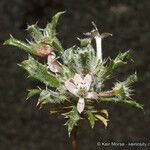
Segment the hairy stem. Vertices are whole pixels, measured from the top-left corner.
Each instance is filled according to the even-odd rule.
[[[77,132],[78,128],[79,127],[75,126],[72,133],[72,144],[73,150],[77,150]]]

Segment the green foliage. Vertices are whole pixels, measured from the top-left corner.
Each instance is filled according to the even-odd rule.
[[[92,128],[94,127],[96,119],[94,115],[91,111],[86,111],[87,116]]]
[[[107,124],[108,120],[109,119],[107,119],[101,115],[95,115],[95,117],[101,121],[105,126],[106,128],[108,124],[108,122]]]
[[[44,30],[45,35],[47,35],[47,37],[52,38],[54,38],[56,34],[56,28],[59,18],[66,12],[62,11],[64,12],[59,12],[53,16],[52,21],[51,22],[47,24],[46,28]]]
[[[28,99],[32,97],[40,94],[41,90],[39,89],[32,89],[28,90],[29,92],[27,96],[27,100]]]
[[[120,67],[125,64],[127,64],[127,61],[130,60],[131,60],[131,56],[130,51],[125,51],[127,52],[120,52],[114,60],[110,60],[110,61],[109,63],[107,59],[107,61],[103,61],[102,63],[98,62],[94,62],[95,66],[92,66],[93,70],[91,71],[94,72],[95,76],[95,84],[92,85],[94,86],[96,91],[101,91],[104,87],[104,82],[111,77],[112,74]]]
[[[57,39],[56,37],[52,39],[51,43],[50,43],[53,48],[59,52],[65,51],[64,50],[59,40],[58,41],[58,37]]]
[[[106,67],[106,71],[104,75],[104,79],[105,77],[106,79],[110,77],[115,70],[116,72],[116,68],[117,69],[123,65],[127,63],[128,60],[131,60],[131,56],[130,51],[125,51],[127,52],[120,52],[115,59],[110,61],[109,65]]]
[[[80,42],[81,47],[87,47],[90,43],[91,45],[91,39],[89,38],[79,39],[78,37],[78,39]]]
[[[31,43],[29,40],[28,43],[23,42],[19,40],[18,40],[12,36],[11,35],[10,39],[4,42],[4,45],[11,45],[19,48],[23,50],[28,53],[37,55],[38,50],[39,48],[42,44],[46,44],[50,45],[59,52],[64,51],[64,50],[60,42],[56,36],[56,27],[59,19],[62,14],[64,14],[64,12],[59,12],[53,17],[51,22],[47,24],[46,28],[44,29],[39,28],[37,25],[37,24],[29,26],[28,26],[27,30],[30,34],[32,39]]]
[[[131,75],[123,82],[120,82],[116,83],[114,88],[113,89],[114,92],[118,98],[122,99],[126,98],[124,99],[129,98],[130,98],[131,92],[134,91],[130,89],[130,85],[137,81],[137,75],[135,74]]]
[[[81,74],[81,73],[85,74],[93,71],[96,66],[95,66],[97,62],[96,59],[95,53],[93,47],[89,44],[85,47],[80,48],[78,47],[72,47],[64,51],[63,55],[62,56],[63,61],[64,63],[72,72]]]
[[[129,86],[135,82],[137,82],[138,78],[137,80],[137,74],[136,73],[134,74],[129,76],[126,80],[125,82],[124,80],[124,85],[127,86]]]
[[[107,127],[108,117],[108,111],[105,109],[102,109],[98,110],[88,110],[86,111],[87,117],[90,123],[92,128],[94,127],[96,121],[98,120],[102,122],[105,126],[106,127]]]
[[[133,100],[127,99],[123,99],[121,100],[115,97],[107,98],[101,97],[100,102],[104,102],[112,104],[112,103],[117,104],[126,104],[130,106],[132,106],[140,110],[144,110],[143,105],[140,104]]]
[[[56,76],[55,76],[51,73],[49,72],[51,71],[48,71],[47,67],[44,65],[35,60],[33,57],[29,56],[29,59],[24,61],[21,63],[21,67],[22,67],[27,70],[30,76],[46,84],[47,85],[54,86],[52,87],[57,87],[61,84],[60,83]]]
[[[101,121],[107,128],[108,120],[108,111],[105,109],[94,108],[96,103],[116,104],[120,103],[129,105],[141,110],[143,110],[143,106],[130,98],[133,91],[131,85],[137,81],[137,77],[136,73],[130,76],[124,81],[115,83],[113,88],[109,88],[113,90],[105,91],[103,90],[108,88],[105,83],[108,79],[112,78],[113,73],[119,68],[126,64],[131,60],[131,56],[130,51],[120,52],[115,59],[105,59],[101,61],[97,56],[98,48],[96,50],[92,43],[96,36],[103,36],[109,33],[104,33],[100,34],[95,24],[93,23],[95,29],[88,33],[89,37],[78,39],[80,42],[80,46],[76,45],[70,48],[64,49],[62,45],[57,36],[56,28],[58,23],[59,18],[65,13],[63,12],[58,12],[52,19],[50,23],[49,22],[43,30],[35,24],[28,26],[27,30],[31,37],[31,41],[27,39],[27,43],[19,40],[11,36],[10,39],[4,42],[5,45],[10,45],[15,46],[23,50],[28,54],[40,56],[42,57],[43,55],[39,55],[39,51],[45,53],[44,58],[48,59],[46,64],[42,59],[36,59],[31,56],[26,60],[23,61],[20,66],[24,68],[29,74],[32,77],[44,84],[47,88],[32,89],[30,90],[26,99],[39,95],[39,98],[37,104],[41,107],[48,105],[50,109],[51,114],[55,114],[63,116],[68,119],[65,125],[68,126],[69,137],[74,127],[78,125],[78,124],[81,119],[88,119],[92,128],[95,126],[96,121]],[[77,90],[81,90],[80,84],[84,84],[84,88],[82,87],[84,92],[87,90],[87,93],[82,94],[86,96],[81,99],[85,100],[85,109],[81,115],[78,111],[77,106],[80,96],[76,92]],[[92,82],[88,90],[86,89],[87,86],[84,80],[80,83],[74,83],[74,77],[77,73],[81,78],[86,76],[88,74],[92,78]],[[98,98],[88,98],[86,97],[90,93],[96,93]],[[73,83],[69,90],[66,86],[66,81]],[[96,47],[101,47],[101,45],[97,46],[97,40]],[[103,93],[102,97],[99,93]],[[45,48],[42,47],[44,44]],[[100,40],[99,44],[102,42]]]
[[[65,94],[56,92],[49,90],[42,90],[40,94],[40,95],[37,105],[39,105],[40,103],[41,106],[46,104],[49,103],[54,104],[58,104],[63,103],[66,99],[67,101],[67,98]]]
[[[46,28],[44,30],[43,28],[43,33],[45,36],[45,41],[44,39],[43,43],[50,44],[55,50],[59,52],[64,51],[64,50],[60,42],[56,36],[56,27],[58,23],[59,18],[65,13],[64,10],[63,12],[59,12],[54,16],[53,17],[51,22],[47,24]]]
[[[30,34],[33,39],[36,43],[40,43],[42,38],[43,38],[43,35],[40,28],[37,26],[37,24],[29,26],[28,26],[27,30]]]
[[[10,39],[4,42],[4,45],[11,45],[19,48],[24,50],[26,52],[31,54],[35,54],[36,52],[37,51],[30,46],[30,45],[23,42],[14,38],[15,37],[11,36]]]
[[[76,127],[77,125],[77,124],[81,118],[77,110],[76,106],[73,106],[73,107],[68,116],[69,119],[68,120],[65,125],[68,126],[68,129],[69,137],[71,133],[75,125]]]

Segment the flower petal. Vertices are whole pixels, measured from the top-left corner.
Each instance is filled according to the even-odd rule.
[[[73,80],[76,85],[82,83],[83,81],[82,77],[78,74],[75,74],[74,78],[73,79]]]
[[[55,66],[49,65],[48,67],[52,72],[56,73],[60,72],[56,69],[58,68],[53,67]]]
[[[73,94],[76,95],[76,87],[73,83],[68,80],[65,82],[65,85],[68,91],[69,91]]]
[[[102,39],[108,37],[108,36],[112,36],[112,34],[110,33],[105,32],[100,35],[100,36]]]
[[[52,52],[49,56],[48,54],[47,61],[48,64],[55,60],[56,56],[56,54]]]
[[[48,67],[51,71],[55,73],[60,72],[61,68],[61,67],[60,63],[54,58],[56,57],[55,53],[50,54],[52,55],[48,55],[47,62]]]
[[[79,98],[77,105],[77,109],[79,113],[82,113],[85,107],[85,102],[84,98]]]
[[[88,92],[87,96],[85,97],[88,99],[98,99],[98,94],[95,92]]]
[[[59,73],[62,69],[62,65],[59,61],[55,60],[54,60],[52,64],[57,70]]]
[[[89,90],[92,80],[92,76],[89,74],[87,74],[84,78],[84,82],[87,86],[88,91]]]
[[[101,63],[102,61],[102,40],[101,36],[95,36],[96,44],[97,57],[98,61],[99,59]]]

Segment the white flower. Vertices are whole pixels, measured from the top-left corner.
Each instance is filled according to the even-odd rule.
[[[112,36],[113,35],[109,33],[105,33],[99,34],[98,31],[94,31],[97,32],[94,37],[96,42],[97,58],[99,60],[100,60],[101,63],[103,59],[102,56],[102,39],[108,37],[108,36]]]
[[[72,82],[69,81],[71,80],[67,80],[65,83],[65,85],[68,90],[69,91],[76,96],[80,98],[79,99],[77,105],[77,109],[79,113],[82,113],[85,107],[85,98],[90,99],[96,99],[98,98],[98,94],[95,92],[87,92],[89,91],[92,80],[92,78],[90,74],[87,74],[84,78],[83,80],[82,77],[78,74],[76,74],[72,80],[74,81]]]
[[[97,60],[100,60],[101,63],[103,59],[102,58],[102,39],[108,37],[108,36],[112,36],[112,34],[110,33],[104,33],[100,34],[98,31],[97,26],[96,29],[91,31],[91,32],[84,33],[84,35],[89,36],[92,38],[94,38],[96,42],[96,48],[97,56]]]

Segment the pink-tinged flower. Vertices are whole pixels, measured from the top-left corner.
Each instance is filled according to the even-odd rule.
[[[68,79],[65,83],[65,85],[68,90],[69,91],[76,96],[80,98],[79,99],[77,105],[77,109],[79,113],[82,113],[85,107],[85,99],[98,99],[98,94],[95,92],[89,92],[90,87],[92,80],[92,76],[89,74],[88,74],[83,78],[78,74],[76,74],[72,80],[74,82],[72,82],[69,80]]]
[[[47,63],[48,67],[52,72],[57,73],[61,71],[62,67],[61,63],[60,62],[56,60],[56,54],[53,52],[52,51],[50,55],[48,55],[47,59]]]

